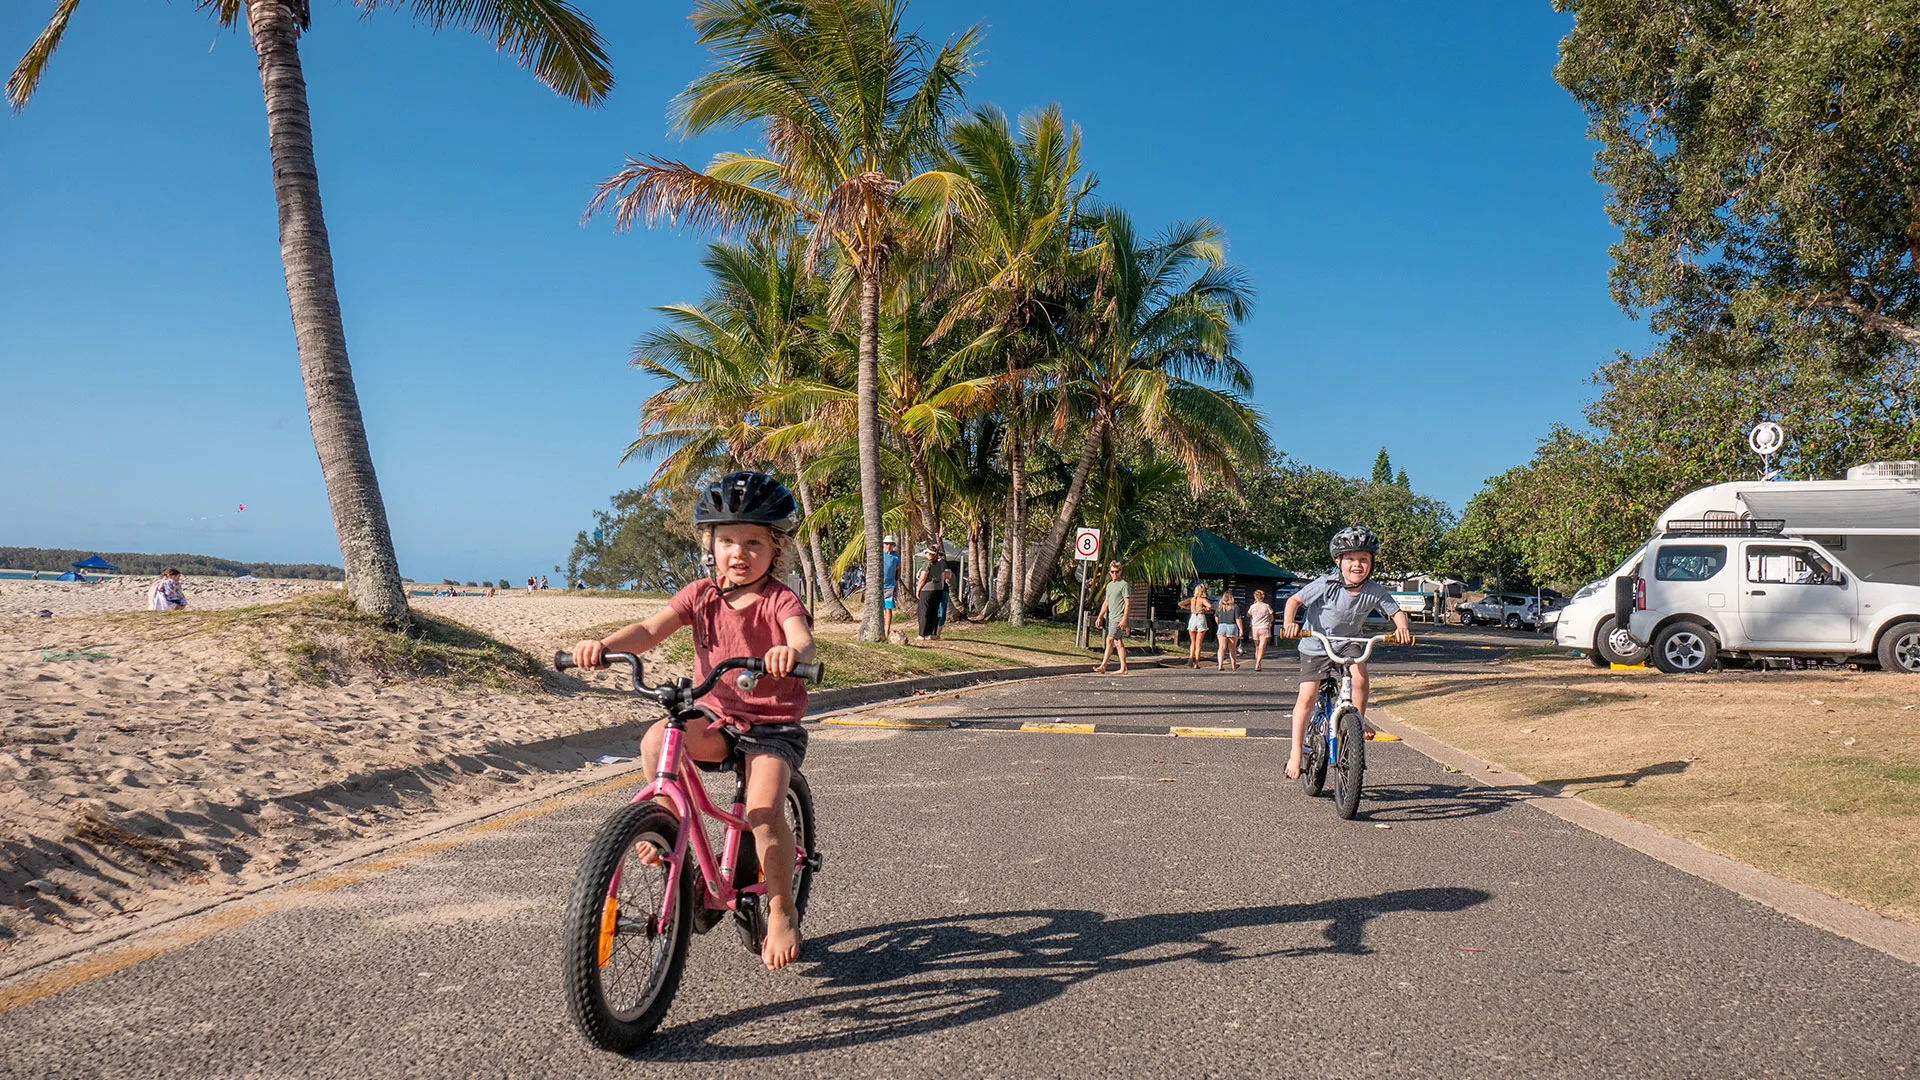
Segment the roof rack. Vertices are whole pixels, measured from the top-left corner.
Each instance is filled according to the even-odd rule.
[[[1770,518],[1705,518],[1669,521],[1663,533],[1663,537],[1779,537],[1786,526],[1786,519]]]

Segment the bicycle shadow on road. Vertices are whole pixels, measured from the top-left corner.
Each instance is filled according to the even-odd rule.
[[[804,962],[823,994],[743,1008],[662,1031],[642,1054],[645,1058],[687,1061],[740,1060],[810,1053],[948,1030],[1004,1016],[1050,1000],[1097,977],[1183,961],[1215,965],[1262,958],[1369,955],[1365,928],[1375,919],[1388,914],[1459,912],[1492,899],[1483,889],[1445,887],[1398,890],[1371,896],[1292,904],[1120,917],[1082,909],[1033,909],[904,921],[810,939]],[[1251,950],[1207,937],[1223,931],[1325,922],[1318,944]],[[765,1041],[738,1041],[761,1024],[768,1030]]]
[[[1539,796],[1539,792],[1524,787],[1506,786],[1486,786],[1470,783],[1453,784],[1407,782],[1388,784],[1366,784],[1356,819],[1380,823],[1408,822],[1464,818],[1497,812]]]

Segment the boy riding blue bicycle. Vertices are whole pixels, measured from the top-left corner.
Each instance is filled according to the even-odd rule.
[[[815,655],[810,620],[796,593],[775,579],[782,554],[799,526],[799,513],[791,493],[772,476],[737,471],[706,487],[694,512],[694,524],[702,530],[713,573],[682,588],[661,612],[598,641],[582,641],[573,649],[573,663],[584,668],[601,667],[605,653],[642,654],[687,625],[693,628],[696,679],[704,679],[715,661],[736,656],[763,657],[768,677],[748,689],[727,678],[715,685],[705,705],[714,718],[706,728],[687,727],[685,747],[696,761],[718,763],[738,750],[746,761],[746,819],[752,826],[767,884],[767,931],[761,959],[770,970],[783,967],[798,956],[801,942],[792,886],[795,838],[781,810],[792,773],[800,768],[809,741],[800,721],[806,706],[805,684],[792,676],[795,663],[810,663]],[[646,774],[657,772],[665,722],[651,726],[641,742]]]
[[[1378,536],[1364,526],[1349,526],[1336,533],[1328,547],[1337,567],[1333,572],[1309,583],[1285,602],[1283,632],[1289,639],[1303,636],[1302,619],[1308,628],[1332,637],[1351,637],[1359,633],[1368,614],[1377,612],[1395,624],[1394,642],[1404,645],[1413,642],[1409,620],[1388,589],[1370,579],[1380,544]],[[1299,643],[1300,685],[1293,713],[1291,748],[1285,775],[1290,779],[1299,778],[1303,764],[1303,738],[1323,680],[1336,673],[1323,644],[1310,636]],[[1353,706],[1365,717],[1369,684],[1366,663],[1352,666]]]

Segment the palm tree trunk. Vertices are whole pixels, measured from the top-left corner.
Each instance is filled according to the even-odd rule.
[[[1025,599],[1028,606],[1036,605],[1056,570],[1060,553],[1084,495],[1090,474],[1101,448],[1104,423],[1096,420],[1090,427],[1067,492],[1054,521],[1040,542],[1033,561],[1033,568],[1026,583]]]
[[[876,642],[882,638],[882,540],[883,536],[882,493],[879,459],[878,381],[878,338],[880,315],[880,272],[876,265],[862,274],[861,282],[857,388],[857,410],[859,472],[867,582],[859,640]]]
[[[1006,522],[1012,521],[1011,492],[1005,500],[1001,522],[1001,543],[999,552],[994,562],[992,586],[988,593],[987,602],[981,617],[989,621],[998,618],[1004,607],[1011,579],[1011,547],[1007,540]],[[987,534],[991,537],[991,525]]]
[[[825,558],[818,532],[810,525],[806,527],[807,550],[812,562],[822,595],[827,622],[852,622],[852,617],[839,597],[838,582],[831,578],[830,564]],[[811,521],[814,512],[810,492],[810,485],[800,478],[796,468],[795,477],[803,513]]]
[[[983,587],[987,570],[987,558],[985,548],[991,538],[991,523],[975,515],[969,522],[967,564],[967,588],[962,598],[961,610],[970,618],[986,606],[986,593]]]
[[[1008,623],[1013,626],[1024,626],[1026,607],[1021,583],[1026,580],[1027,568],[1025,531],[1026,527],[1026,468],[1024,434],[1016,424],[1009,431],[1009,464],[1011,483],[1006,543],[1009,551],[1009,586],[1006,591]],[[1020,407],[1016,391],[1015,410]]]
[[[299,30],[287,0],[251,0],[247,9],[249,30],[257,56],[269,126],[270,153],[284,272],[313,436],[343,560],[347,595],[360,611],[378,616],[400,631],[409,627],[408,607],[350,368],[321,203],[304,78],[298,51]]]

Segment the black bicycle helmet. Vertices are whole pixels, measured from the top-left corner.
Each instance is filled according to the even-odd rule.
[[[1335,534],[1329,545],[1330,554],[1336,561],[1346,553],[1363,551],[1377,556],[1380,546],[1379,537],[1371,530],[1364,526],[1352,525],[1344,528]]]
[[[801,516],[791,492],[781,483],[769,475],[748,471],[735,471],[706,486],[694,510],[694,525],[707,527],[725,524],[756,524],[766,526],[782,536],[790,536],[798,530]]]

